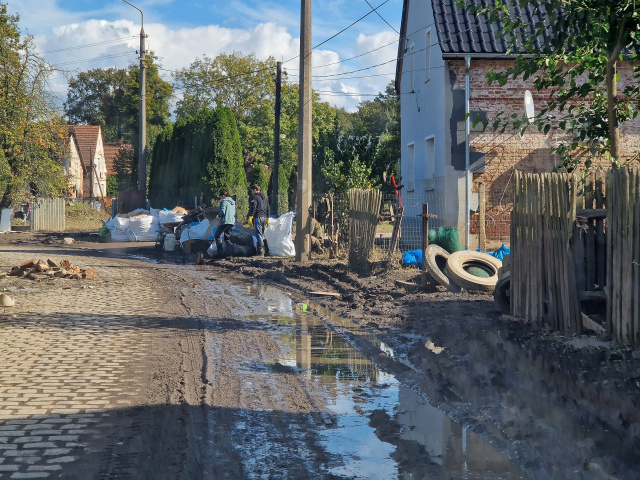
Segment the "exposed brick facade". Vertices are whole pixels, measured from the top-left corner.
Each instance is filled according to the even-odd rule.
[[[487,238],[493,240],[508,238],[509,214],[512,208],[513,192],[513,174],[514,170],[530,173],[553,172],[556,165],[556,159],[552,150],[564,138],[561,131],[553,129],[546,135],[531,127],[523,136],[508,130],[503,134],[493,131],[490,126],[483,133],[481,124],[472,128],[470,136],[470,147],[472,152],[482,152],[485,156],[484,172],[474,174],[473,193],[478,194],[478,182],[483,181],[486,187]],[[470,76],[470,112],[484,112],[491,125],[499,111],[504,111],[507,119],[513,112],[520,116],[524,114],[524,92],[529,89],[533,96],[537,111],[545,102],[547,94],[535,92],[531,81],[512,80],[502,87],[495,83],[489,87],[486,76],[490,68],[498,71],[506,69],[512,62],[505,60],[472,60]],[[620,126],[622,138],[621,148],[624,157],[631,157],[637,153],[640,140],[640,122],[636,120]],[[465,69],[464,60],[450,60],[447,65],[455,73],[454,90],[465,90]],[[630,65],[623,65],[619,70],[621,79],[618,89],[624,88],[625,82],[632,81]],[[471,230],[477,232],[477,214],[472,221]],[[606,168],[610,166],[607,161],[600,161],[601,166]]]

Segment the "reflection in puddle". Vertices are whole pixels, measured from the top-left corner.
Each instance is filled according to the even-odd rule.
[[[457,478],[462,479],[525,479],[524,475],[482,438],[464,429],[409,388],[402,385],[392,376],[381,370],[351,346],[345,339],[328,329],[320,319],[311,312],[296,309],[296,301],[279,289],[265,285],[253,285],[248,292],[267,302],[266,313],[259,317],[273,326],[273,332],[283,347],[282,356],[275,365],[252,365],[247,368],[283,371],[297,375],[306,375],[325,390],[328,400],[327,408],[334,414],[335,421],[329,421],[321,431],[322,441],[327,452],[340,461],[327,466],[328,473],[341,477],[371,479]],[[357,334],[371,337],[370,341],[388,354],[394,354],[391,350],[347,320],[332,316],[332,320],[340,321],[342,326]]]

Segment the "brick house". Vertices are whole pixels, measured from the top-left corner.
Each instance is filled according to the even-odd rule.
[[[69,158],[65,160],[65,167],[73,179],[77,172],[77,166],[72,172],[71,168],[76,154],[81,163],[83,176],[82,183],[74,179],[75,196],[79,198],[101,198],[106,196],[106,177],[107,173],[102,135],[100,126],[94,126],[82,125],[76,126],[68,125],[63,127],[69,132],[69,138],[73,140],[74,149],[70,149]]]
[[[471,120],[477,116],[491,120],[499,111],[520,116],[525,114],[524,96],[526,89],[531,91],[535,105],[543,105],[546,95],[535,92],[531,81],[513,80],[501,87],[495,83],[489,87],[486,76],[490,68],[500,71],[511,65],[513,59],[505,56],[507,45],[498,34],[498,28],[458,7],[455,0],[404,0],[395,85],[401,99],[402,148],[400,170],[404,185],[403,196],[407,220],[418,221],[416,215],[421,213],[422,203],[429,203],[430,212],[438,215],[437,224],[457,226],[464,244],[467,222],[471,233],[470,246],[474,247],[477,217],[466,211],[475,212],[478,208],[477,182],[483,181],[486,187],[487,235],[488,239],[508,239],[514,171],[535,172],[552,172],[558,163],[552,151],[563,134],[553,128],[546,135],[531,127],[522,137],[508,130],[503,134],[471,125],[467,137],[465,116],[468,110]],[[621,126],[623,155],[636,151],[640,138],[638,121]],[[538,20],[534,8],[529,6],[517,12],[523,17],[523,27]],[[619,68],[622,89],[632,70],[627,64]],[[481,0],[469,0],[467,4],[476,4]]]

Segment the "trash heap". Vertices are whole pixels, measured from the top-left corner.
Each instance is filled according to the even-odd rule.
[[[0,278],[6,278],[10,276],[27,278],[33,280],[40,280],[49,278],[86,279],[90,279],[97,278],[97,271],[92,268],[82,269],[72,264],[69,260],[65,259],[58,263],[50,259],[45,261],[32,259],[17,266],[12,267],[11,272],[0,274]]]

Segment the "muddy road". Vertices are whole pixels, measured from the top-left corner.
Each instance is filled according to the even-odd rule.
[[[347,479],[565,479],[639,478],[636,399],[590,381],[588,365],[580,376],[546,350],[524,349],[530,339],[526,330],[511,329],[497,323],[486,297],[471,297],[460,303],[439,292],[430,293],[429,309],[419,296],[387,296],[366,309],[361,296],[345,292],[346,302],[306,294],[323,277],[337,291],[350,280],[340,270],[306,279],[275,284],[277,268],[265,268],[250,260],[222,265],[182,265],[173,258],[154,256],[151,246],[81,243],[66,248],[37,238],[0,246],[0,269],[5,270],[31,258],[63,258],[98,271],[98,278],[90,281],[3,279],[1,287],[16,298],[16,306],[0,318],[0,454],[0,478],[92,478],[279,479],[302,478]],[[576,347],[587,362],[612,349]],[[629,371],[637,366],[632,360],[623,363]],[[417,327],[429,321],[429,331]],[[382,319],[399,318],[397,325]]]

